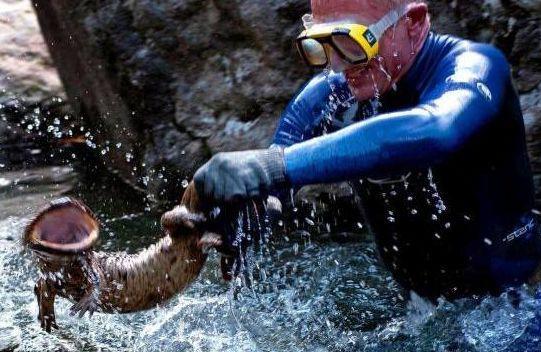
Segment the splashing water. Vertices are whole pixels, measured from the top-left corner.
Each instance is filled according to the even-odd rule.
[[[541,333],[541,303],[534,289],[526,286],[505,293],[498,297],[473,298],[450,302],[443,300],[434,305],[401,289],[380,264],[373,240],[369,235],[357,236],[358,240],[347,243],[336,243],[312,233],[309,241],[299,233],[289,234],[289,242],[282,238],[275,238],[273,247],[261,246],[262,250],[254,248],[246,257],[253,258],[254,277],[251,286],[230,286],[221,279],[218,255],[212,254],[200,277],[184,294],[153,310],[125,315],[100,314],[80,319],[68,315],[70,303],[62,298],[56,302],[56,311],[61,330],[48,334],[41,330],[36,320],[37,306],[33,292],[33,285],[38,274],[29,255],[21,250],[18,239],[30,213],[66,186],[61,184],[51,187],[41,183],[24,189],[24,205],[13,211],[12,204],[20,201],[21,193],[1,193],[0,198],[0,294],[0,347],[9,344],[17,351],[134,351],[348,351],[353,350],[376,351],[428,350],[441,351],[538,351]],[[155,239],[135,236],[149,231],[141,226],[144,216],[125,217],[102,212],[109,225],[116,225],[115,233],[104,232],[106,250],[131,248],[135,250]]]
[[[356,102],[355,98],[349,89],[342,91],[338,88],[331,78],[332,71],[328,68],[323,70],[323,71],[332,93],[329,94],[328,100],[321,112],[321,120],[319,124],[323,135],[334,131],[333,125],[336,121],[335,120],[338,111],[346,111],[352,107],[353,107]]]
[[[269,240],[273,232],[273,228],[277,229],[280,219],[271,202],[253,201],[249,202],[239,210],[237,215],[234,215],[234,220],[232,226],[225,226],[223,231],[218,230],[219,233],[225,233],[226,239],[230,247],[224,250],[226,257],[222,259],[222,273],[225,277],[234,279],[233,285],[231,285],[232,292],[232,296],[236,296],[240,289],[244,287],[251,289],[262,277],[265,281],[266,274],[264,267],[269,260],[271,255],[272,245]],[[237,210],[225,209],[227,210],[216,212],[224,216],[220,219],[228,219]],[[218,216],[217,222],[221,221]]]

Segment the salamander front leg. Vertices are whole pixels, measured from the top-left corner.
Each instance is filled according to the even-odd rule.
[[[101,281],[98,269],[93,260],[86,258],[79,258],[81,266],[89,285],[84,296],[75,304],[70,309],[70,315],[74,316],[78,314],[79,318],[82,318],[87,311],[90,317],[98,310],[101,286]]]
[[[37,300],[39,309],[38,318],[41,324],[42,329],[50,333],[52,328],[58,329],[58,325],[56,323],[54,309],[54,304],[56,293],[56,291],[52,285],[47,282],[47,279],[41,277],[36,284],[34,290]]]

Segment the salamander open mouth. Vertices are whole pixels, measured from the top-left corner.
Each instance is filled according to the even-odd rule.
[[[78,252],[83,251],[91,247],[98,238],[99,224],[93,214],[83,204],[72,198],[64,198],[59,201],[53,203],[43,210],[40,214],[27,228],[27,233],[25,237],[29,244],[43,249],[64,252]]]

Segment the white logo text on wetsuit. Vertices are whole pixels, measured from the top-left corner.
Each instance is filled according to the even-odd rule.
[[[503,242],[509,242],[520,237],[530,231],[534,229],[535,227],[534,219],[531,219],[529,223],[506,236],[503,240]]]

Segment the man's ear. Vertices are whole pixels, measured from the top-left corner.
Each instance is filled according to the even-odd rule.
[[[407,24],[408,34],[411,40],[416,51],[418,51],[424,42],[424,38],[429,29],[430,25],[429,17],[428,12],[428,7],[426,3],[418,2],[420,3],[414,3],[409,6],[407,14]]]

